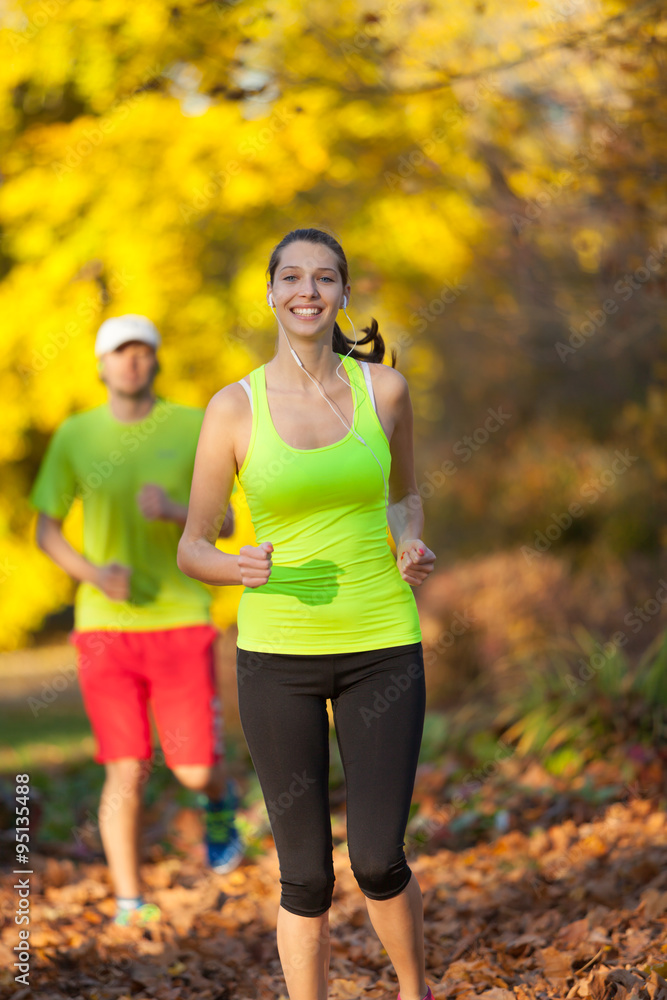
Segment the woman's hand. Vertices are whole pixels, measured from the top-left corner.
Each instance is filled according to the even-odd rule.
[[[258,546],[245,545],[239,550],[238,563],[242,584],[247,587],[255,588],[267,583],[271,573],[273,545],[269,542],[265,542]]]
[[[434,569],[435,555],[421,539],[409,539],[400,542],[397,549],[397,564],[402,578],[412,586],[419,586]]]

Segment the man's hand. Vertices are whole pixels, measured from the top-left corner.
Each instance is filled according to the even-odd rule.
[[[161,486],[149,483],[144,485],[136,497],[139,508],[146,519],[151,520],[163,520],[167,521],[176,520],[175,513],[176,506]]]
[[[243,585],[250,588],[256,588],[266,583],[270,577],[272,565],[271,555],[273,551],[273,545],[268,541],[257,547],[249,545],[243,546],[240,550],[238,558],[238,564]]]
[[[400,543],[397,548],[397,564],[402,578],[412,586],[419,586],[434,569],[435,555],[425,544],[421,539],[408,539]]]
[[[117,601],[127,601],[130,595],[130,580],[132,572],[132,568],[113,562],[103,566],[99,566],[93,584],[106,595],[109,599]]]

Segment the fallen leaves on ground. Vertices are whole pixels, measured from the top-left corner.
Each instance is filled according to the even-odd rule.
[[[667,819],[658,802],[638,798],[608,806],[596,819],[577,826],[570,820],[526,833],[516,829],[461,851],[439,849],[410,860],[424,893],[427,975],[436,1000],[578,998],[600,1000],[667,1000]],[[277,858],[273,848],[226,877],[207,872],[196,849],[186,858],[169,856],[142,867],[147,898],[161,906],[163,921],[146,929],[117,927],[110,921],[115,908],[105,865],[34,855],[31,882],[31,993],[13,989],[17,928],[10,916],[16,906],[10,879],[3,888],[2,907],[7,918],[0,938],[1,986],[17,998],[116,1000],[265,1000],[286,996],[274,935],[279,893]],[[394,971],[367,918],[364,902],[351,873],[344,844],[335,848],[336,890],[331,915],[331,1000],[387,1000],[397,995]]]

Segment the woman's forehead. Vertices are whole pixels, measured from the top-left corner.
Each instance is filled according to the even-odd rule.
[[[284,248],[280,256],[279,269],[287,267],[294,267],[307,268],[312,270],[321,269],[327,269],[339,274],[338,259],[334,251],[322,244],[314,244],[303,241],[296,241]]]

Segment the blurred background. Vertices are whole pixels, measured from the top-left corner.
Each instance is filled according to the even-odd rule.
[[[205,406],[212,394],[273,356],[276,326],[265,301],[265,271],[272,246],[294,226],[322,226],[335,232],[349,258],[352,288],[350,313],[358,329],[374,318],[409,382],[415,411],[416,467],[426,515],[425,538],[438,555],[437,570],[417,595],[423,627],[430,698],[420,781],[427,782],[412,828],[459,839],[519,824],[541,812],[540,795],[586,810],[635,789],[664,794],[667,681],[666,439],[667,139],[667,20],[663,3],[592,0],[403,3],[399,0],[209,2],[4,0],[0,41],[0,269],[1,357],[0,662],[5,722],[0,770],[30,769],[45,789],[55,774],[71,791],[45,807],[44,840],[65,838],[96,801],[101,777],[77,688],[71,645],[73,583],[34,546],[34,516],[26,499],[49,438],[66,415],[104,401],[93,354],[94,333],[105,318],[129,312],[149,315],[164,336],[157,392],[181,403]],[[236,716],[233,667],[237,589],[216,591],[214,607],[231,756],[240,772],[250,766]],[[241,493],[235,495],[238,528],[229,550],[253,538]],[[537,801],[514,811],[511,797],[523,780]],[[72,541],[80,538],[81,514],[75,503],[66,526]]]

